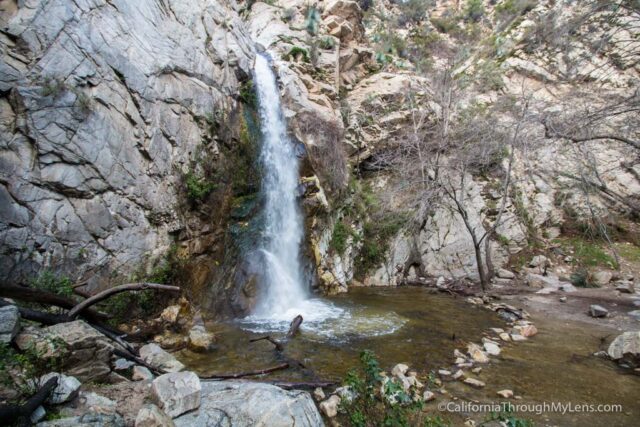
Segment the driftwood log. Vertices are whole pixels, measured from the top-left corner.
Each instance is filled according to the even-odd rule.
[[[0,406],[0,425],[10,425],[22,419],[21,425],[28,426],[32,424],[30,418],[33,413],[46,399],[52,391],[58,384],[58,377],[53,377],[48,380],[24,405],[6,405]]]

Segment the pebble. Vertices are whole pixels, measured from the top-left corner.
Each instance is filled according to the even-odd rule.
[[[463,382],[466,384],[476,388],[481,388],[485,387],[485,383],[479,380],[471,378],[466,378]]]

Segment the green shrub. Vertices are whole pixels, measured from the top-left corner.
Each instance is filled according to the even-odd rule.
[[[351,233],[350,227],[342,221],[338,221],[335,226],[331,237],[330,246],[336,253],[341,254],[345,252],[347,240]]]
[[[330,50],[334,49],[336,43],[334,38],[330,36],[326,36],[326,37],[321,38],[319,44],[320,48],[324,49],[325,50]]]
[[[30,285],[35,288],[60,295],[69,297],[69,296],[73,295],[72,281],[66,276],[58,276],[50,271],[44,271],[35,279],[31,281]]]
[[[578,265],[589,267],[606,266],[615,266],[615,259],[607,253],[597,244],[581,238],[572,238],[567,241],[567,246],[573,248],[574,252],[573,256],[576,258]]]
[[[394,378],[386,379],[381,374],[380,365],[371,351],[365,350],[360,355],[360,369],[352,369],[346,376],[343,383],[354,395],[353,399],[342,399],[340,410],[346,414],[350,425],[358,427],[375,426],[408,426],[413,417],[419,416],[419,412],[424,403],[419,399],[414,400],[412,395],[416,392],[413,387],[405,391],[401,382]]]
[[[384,260],[389,247],[389,241],[400,231],[407,221],[406,215],[396,212],[383,214],[374,215],[364,224],[363,235],[363,241],[359,256],[356,260],[356,269],[359,275],[362,276],[371,269],[381,264]]]
[[[302,59],[304,63],[305,62],[309,63],[310,61],[309,52],[305,49],[298,46],[293,46],[290,50],[284,57],[284,59],[289,61]]]
[[[478,22],[484,16],[485,12],[484,6],[482,0],[467,0],[466,6],[464,12],[464,16],[466,21],[473,22]]]
[[[459,25],[456,17],[445,13],[440,17],[434,17],[430,18],[430,21],[435,28],[438,32],[443,33],[450,34],[457,30]]]
[[[570,276],[570,280],[573,285],[577,287],[586,288],[595,288],[599,286],[594,283],[592,275],[587,269],[582,268],[577,270]]]
[[[42,96],[49,97],[47,96],[57,97],[61,94],[66,90],[66,85],[61,78],[51,77],[48,76],[44,78],[43,86],[41,92]]]
[[[195,203],[202,202],[206,196],[208,196],[211,192],[217,188],[217,184],[209,181],[205,178],[193,172],[189,172],[184,175],[184,181],[186,188],[188,197],[190,201]]]
[[[505,23],[509,22],[515,18],[528,12],[536,6],[538,0],[504,0],[495,7],[495,11],[496,17],[499,22]]]
[[[253,83],[253,81],[249,80],[241,84],[239,91],[239,97],[242,102],[252,108],[256,108],[258,103],[257,97]]]
[[[533,421],[528,419],[520,418],[513,415],[511,406],[505,403],[503,406],[504,409],[500,412],[492,412],[487,416],[485,421],[479,425],[480,427],[484,426],[495,425],[496,420],[501,425],[508,427],[533,427],[534,425]]]

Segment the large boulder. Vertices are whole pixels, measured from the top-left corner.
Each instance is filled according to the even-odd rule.
[[[60,351],[64,353],[62,359],[64,372],[75,377],[82,382],[104,379],[111,371],[110,360],[113,349],[111,342],[102,334],[82,320],[77,320],[72,322],[58,324],[41,329],[27,328],[16,337],[16,343],[20,349],[24,350],[33,345],[41,352],[43,358],[61,357]]]
[[[189,330],[188,335],[188,346],[192,351],[199,352],[205,352],[212,349],[215,338],[214,334],[206,330],[206,328],[202,325],[195,325]]]
[[[135,421],[135,427],[174,427],[175,425],[172,419],[159,408],[155,405],[152,404],[146,405],[139,411]]]
[[[273,385],[238,381],[227,381],[223,382],[203,382],[202,387],[202,402],[199,410],[179,417],[174,420],[176,427],[232,426],[281,427],[317,427],[324,426],[322,419],[309,393],[302,391],[286,391]]]
[[[175,417],[199,407],[201,400],[201,384],[198,376],[192,372],[175,372],[162,375],[155,379],[152,384],[151,394],[152,398],[165,413],[171,417]]]
[[[56,377],[58,378],[57,386],[53,390],[47,399],[47,403],[52,404],[61,404],[69,401],[77,396],[81,383],[74,377],[65,375],[58,373],[49,373],[39,378],[39,384],[45,384],[50,379]]]
[[[632,331],[628,332],[625,332],[614,339],[614,340],[610,345],[608,349],[608,354],[611,359],[621,364],[627,365],[632,367],[636,367],[640,366],[640,331]]]
[[[178,372],[184,369],[186,367],[172,355],[164,350],[156,344],[151,343],[144,346],[139,349],[140,356],[145,362],[158,369],[167,372]]]
[[[20,317],[18,308],[14,305],[8,305],[0,308],[0,342],[5,343],[11,342],[18,332],[20,328]]]

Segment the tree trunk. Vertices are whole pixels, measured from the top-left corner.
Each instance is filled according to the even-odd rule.
[[[481,288],[484,294],[485,290],[486,291],[488,283],[482,257],[480,245],[479,243],[474,243],[475,256],[477,265],[477,269],[480,277]]]
[[[58,384],[58,377],[53,377],[48,380],[25,404],[20,406],[16,405],[10,405],[0,406],[0,425],[14,425],[14,422],[22,418],[24,419],[21,425],[26,426],[31,425],[30,418],[33,413],[46,399],[52,391]]]

